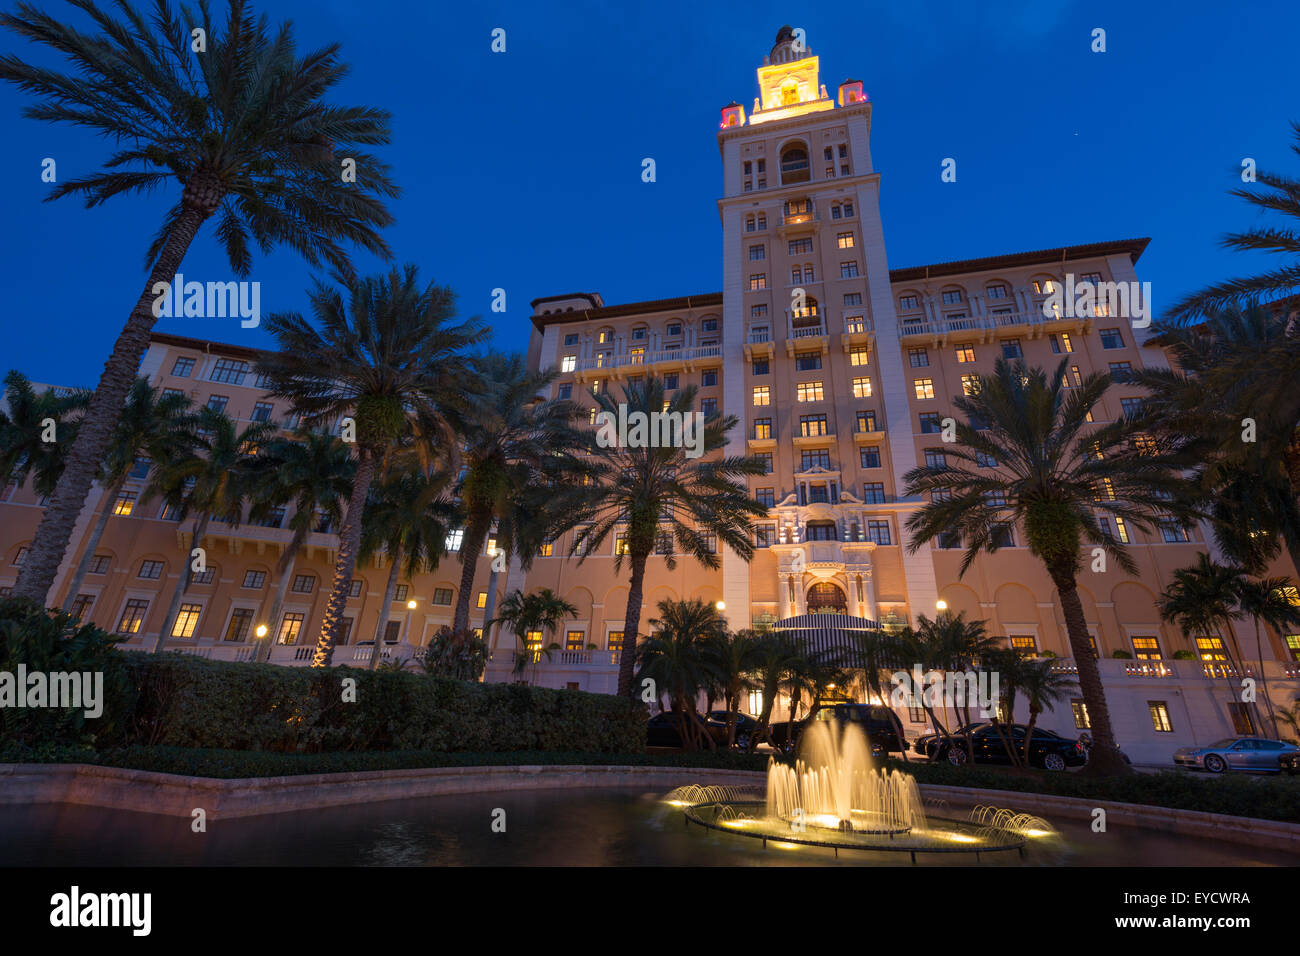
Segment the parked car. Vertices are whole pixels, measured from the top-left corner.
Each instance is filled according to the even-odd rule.
[[[919,736],[914,743],[914,751],[927,757],[931,756],[936,746],[944,741],[944,735],[934,732]],[[986,721],[977,721],[962,726],[952,731],[953,734],[962,735],[970,732],[988,722]]]
[[[1300,752],[1294,744],[1263,738],[1244,736],[1221,739],[1205,747],[1187,747],[1176,750],[1173,755],[1174,764],[1191,769],[1203,769],[1211,773],[1219,774],[1231,770],[1250,770],[1264,772],[1279,772],[1284,769],[1280,759],[1285,755]]]
[[[686,746],[680,733],[681,723],[687,715],[678,716],[670,711],[665,711],[650,718],[647,723],[647,746],[680,747]],[[718,747],[725,747],[727,739],[725,722],[697,717],[708,734]]]
[[[1300,773],[1300,749],[1293,751],[1284,751],[1279,757],[1279,763],[1280,769],[1290,775],[1294,775]]]
[[[990,721],[952,736],[952,743],[940,738],[936,745],[938,759],[945,759],[955,765],[963,765],[969,761],[967,738],[973,742],[974,759],[977,764],[1011,764],[1003,737]],[[1035,727],[1029,745],[1029,763],[1033,766],[1055,771],[1087,763],[1087,751],[1078,741],[1066,738],[1050,730]],[[1010,744],[1018,753],[1023,753],[1028,726],[1021,724],[1002,725],[1002,732],[1008,735]]]
[[[744,750],[748,748],[750,740],[756,732],[758,727],[758,720],[752,716],[737,712],[735,716],[735,740],[739,749]],[[717,722],[722,724],[722,734],[721,743],[725,746],[727,739],[727,725],[729,712],[725,710],[714,710],[707,713],[710,723]]]
[[[907,749],[907,743],[901,723],[892,710],[886,706],[852,703],[821,704],[802,720],[770,724],[769,729],[773,746],[786,753],[793,752],[797,747],[800,734],[815,721],[835,721],[842,725],[851,724],[858,726],[865,734],[873,756],[883,757],[892,752],[902,753]]]

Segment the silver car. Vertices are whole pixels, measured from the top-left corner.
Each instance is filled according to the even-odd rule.
[[[1179,748],[1172,756],[1176,765],[1193,769],[1201,769],[1217,774],[1230,770],[1242,770],[1280,772],[1281,768],[1279,760],[1282,754],[1300,751],[1295,745],[1279,741],[1254,737],[1234,737],[1223,739],[1207,746]]]

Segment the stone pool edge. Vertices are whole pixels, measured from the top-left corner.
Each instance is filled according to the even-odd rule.
[[[611,765],[451,767],[234,779],[204,778],[86,764],[0,764],[0,805],[59,803],[186,817],[201,807],[210,819],[228,819],[333,806],[476,792],[638,785],[664,791],[688,784],[751,786],[763,784],[766,774],[756,771]],[[1058,819],[1092,821],[1095,807],[1105,808],[1108,826],[1124,826],[1274,849],[1300,849],[1300,824],[1194,811],[1021,792],[921,784],[921,793],[928,802],[963,810],[984,803]]]

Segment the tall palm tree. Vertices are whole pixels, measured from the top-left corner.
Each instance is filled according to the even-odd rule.
[[[294,512],[287,525],[294,532],[276,564],[277,581],[269,611],[261,617],[268,631],[258,642],[254,659],[262,663],[269,659],[284,600],[296,561],[310,533],[324,522],[327,527],[337,528],[342,522],[342,503],[350,492],[355,466],[345,443],[325,432],[299,428],[292,437],[279,437],[268,443],[254,463],[252,505],[249,515],[251,521],[265,519],[282,506],[293,505]]]
[[[553,482],[571,479],[581,466],[573,453],[584,445],[584,434],[574,427],[579,407],[569,400],[545,400],[539,397],[555,378],[555,370],[529,372],[520,356],[491,354],[480,362],[486,393],[468,412],[465,428],[463,455],[464,468],[458,490],[466,516],[460,556],[462,571],[452,628],[467,629],[478,559],[494,523],[497,553],[517,556],[525,571],[530,567],[542,538],[556,529],[550,511],[553,498],[537,492]]]
[[[1300,234],[1293,228],[1266,226],[1224,236],[1221,243],[1225,248],[1293,256],[1289,263],[1256,275],[1220,281],[1178,300],[1168,311],[1171,316],[1181,319],[1194,319],[1225,306],[1238,305],[1290,295],[1300,289]],[[1249,186],[1234,188],[1230,193],[1264,212],[1279,213],[1300,221],[1300,180],[1257,169],[1255,182]],[[1290,148],[1300,157],[1300,122],[1291,122],[1295,140]]]
[[[351,418],[355,425],[356,469],[342,526],[334,579],[317,642],[312,666],[330,666],[360,543],[362,510],[377,471],[403,438],[426,453],[435,451],[455,467],[456,426],[476,391],[476,377],[463,350],[481,341],[487,334],[477,319],[453,324],[455,293],[436,284],[420,287],[415,265],[362,279],[336,276],[341,290],[317,282],[308,296],[318,328],[296,313],[276,313],[266,322],[281,349],[260,358],[258,368],[270,381],[269,395],[289,399],[307,426]]]
[[[1093,373],[1073,389],[1065,387],[1066,360],[1052,373],[999,359],[991,376],[981,376],[975,394],[954,397],[954,404],[970,421],[956,421],[956,442],[945,444],[946,465],[913,469],[905,475],[907,494],[929,496],[929,500],[907,520],[910,552],[943,534],[959,533],[968,545],[958,574],[964,575],[981,551],[992,553],[1005,544],[1016,523],[1022,527],[1031,553],[1042,562],[1056,589],[1093,728],[1095,745],[1088,773],[1127,773],[1127,766],[1118,750],[1076,583],[1083,540],[1096,541],[1123,571],[1136,574],[1136,565],[1110,527],[1098,522],[1098,515],[1122,518],[1133,527],[1151,529],[1162,512],[1178,507],[1171,499],[1181,477],[1177,462],[1160,450],[1132,446],[1133,426],[1126,418],[1095,427],[1088,422],[1111,381],[1109,375]]]
[[[4,409],[0,409],[0,487],[11,481],[20,486],[32,477],[34,490],[41,498],[52,494],[66,465],[68,450],[78,431],[90,396],[79,390],[61,394],[51,387],[37,392],[30,381],[16,369],[5,376]],[[48,425],[53,422],[52,441]]]
[[[225,414],[206,407],[200,410],[198,423],[200,442],[197,448],[182,448],[159,464],[154,477],[141,500],[147,500],[158,493],[174,509],[180,521],[193,517],[189,543],[183,558],[179,578],[154,649],[155,653],[161,652],[175,625],[181,602],[191,583],[194,569],[193,550],[202,548],[208,526],[214,518],[234,527],[239,525],[249,490],[252,464],[259,448],[274,436],[275,428],[270,423],[254,422],[240,430],[235,422]]]
[[[1262,691],[1274,736],[1279,737],[1277,717],[1269,693],[1263,659],[1261,624],[1265,623],[1279,633],[1293,631],[1300,623],[1300,607],[1288,596],[1297,592],[1291,579],[1279,576],[1263,579],[1247,579],[1243,581],[1238,594],[1238,604],[1241,611],[1253,620],[1255,629],[1257,658]]]
[[[424,471],[414,456],[407,456],[404,462],[390,470],[384,481],[374,486],[363,516],[359,559],[365,560],[383,551],[390,563],[390,570],[380,610],[368,669],[375,669],[380,659],[389,612],[396,592],[399,574],[404,574],[409,580],[421,571],[434,569],[445,553],[449,522],[456,512],[455,505],[444,496],[451,478],[445,470]]]
[[[115,427],[112,441],[102,463],[98,481],[107,489],[103,499],[104,504],[85,545],[62,608],[69,612],[74,605],[125,482],[141,456],[152,462],[163,461],[184,449],[194,447],[198,440],[195,430],[198,420],[188,397],[178,393],[162,394],[142,378],[136,380],[128,395],[123,414]]]
[[[544,636],[547,631],[555,631],[563,622],[576,616],[578,608],[549,588],[542,588],[528,594],[515,590],[505,597],[496,616],[485,624],[485,628],[499,624],[508,628],[516,637],[518,644],[513,671],[517,675],[523,674],[528,664],[534,661],[536,654],[546,653],[549,658],[549,650]],[[528,634],[533,632],[542,633],[541,647],[535,649],[529,645]]]
[[[1258,575],[1284,546],[1296,565],[1300,564],[1300,390],[1277,388],[1275,384],[1300,378],[1300,333],[1282,309],[1226,307],[1213,312],[1193,326],[1161,323],[1154,341],[1169,351],[1174,366],[1138,370],[1130,380],[1147,391],[1139,424],[1165,448],[1179,451],[1190,463],[1186,482],[1177,490],[1178,498],[1205,512],[1217,544],[1228,558]]]
[[[1231,619],[1242,611],[1240,603],[1242,593],[1248,586],[1249,578],[1240,567],[1216,563],[1207,553],[1200,553],[1194,566],[1174,570],[1171,582],[1157,599],[1157,607],[1163,620],[1176,622],[1186,636],[1204,638],[1227,637],[1225,648],[1229,662],[1238,679],[1245,676],[1244,660]],[[1256,728],[1262,727],[1257,705],[1251,704]]]
[[[702,732],[697,702],[701,693],[717,680],[716,666],[707,650],[708,645],[726,630],[726,622],[715,606],[698,599],[682,600],[666,599],[658,603],[659,617],[649,621],[654,631],[636,650],[637,664],[636,678],[638,682],[652,681],[658,695],[667,698],[683,740],[691,750],[703,745],[717,749],[710,735]]]
[[[684,444],[651,446],[645,441],[634,447],[616,442],[592,444],[592,484],[577,487],[569,493],[574,502],[559,509],[573,516],[574,523],[587,522],[575,535],[571,551],[583,560],[621,527],[623,543],[615,549],[615,570],[620,572],[625,559],[631,570],[617,693],[634,697],[633,663],[642,609],[644,576],[648,559],[661,543],[669,570],[677,565],[671,544],[712,570],[721,566],[714,542],[719,541],[747,562],[753,554],[751,518],[766,515],[767,508],[747,495],[745,478],[765,473],[764,463],[752,456],[712,456],[726,444],[726,435],[739,419],[714,412],[704,420],[698,458]],[[620,401],[608,389],[595,396],[599,412],[619,420],[620,405],[626,405],[626,421],[639,413],[652,423],[662,414],[694,417],[697,388],[692,385],[670,393],[660,378],[648,376],[640,382],[628,382]]]
[[[246,0],[231,0],[224,21],[214,20],[206,0],[195,14],[158,0],[147,14],[124,0],[110,13],[93,0],[73,3],[94,22],[93,31],[66,23],[26,3],[0,16],[0,25],[65,57],[73,69],[66,73],[11,56],[0,57],[0,77],[36,97],[24,116],[87,128],[118,145],[99,171],[58,183],[47,198],[80,197],[91,208],[122,194],[149,193],[161,187],[180,186],[179,198],[166,214],[145,255],[148,278],[112,351],[14,590],[15,594],[44,602],[123,407],[156,320],[154,304],[161,290],[172,283],[190,245],[208,220],[217,217],[215,234],[237,276],[249,275],[253,243],[264,252],[284,243],[313,265],[350,268],[344,242],[387,256],[379,230],[392,221],[383,199],[398,195],[387,166],[366,149],[389,141],[389,114],[370,107],[339,107],[325,99],[348,72],[335,44],[300,55],[289,23],[272,29],[265,16],[255,18]],[[206,51],[192,50],[191,28],[205,30]],[[346,160],[355,160],[355,181],[345,182]]]

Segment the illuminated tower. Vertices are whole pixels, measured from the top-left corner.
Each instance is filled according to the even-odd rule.
[[[872,106],[859,80],[844,80],[832,101],[820,79],[820,63],[799,31],[785,25],[757,73],[758,94],[749,113],[734,101],[722,110],[718,139],[724,171],[724,196],[718,201],[724,239],[724,354],[744,367],[724,376],[724,406],[744,423],[733,432],[727,453],[771,455],[772,474],[749,480],[755,495],[772,498],[767,529],[776,539],[749,567],[729,553],[724,560],[724,597],[733,626],[746,626],[745,609],[781,617],[823,607],[878,619],[890,612],[933,615],[937,592],[930,548],[906,555],[902,526],[916,503],[902,501],[903,475],[918,464],[878,206],[879,180],[868,149]]]

